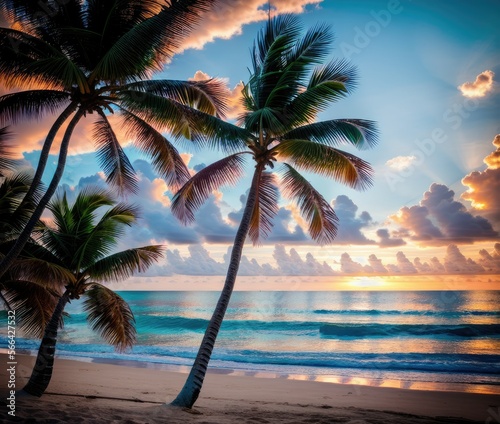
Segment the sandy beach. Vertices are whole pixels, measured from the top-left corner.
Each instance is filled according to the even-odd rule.
[[[202,424],[257,423],[341,423],[359,424],[372,423],[466,423],[470,422],[497,423],[500,409],[500,395],[411,390],[278,379],[232,376],[214,372],[208,374],[200,398],[192,411],[165,406],[176,396],[187,374],[148,368],[138,368],[119,365],[56,359],[54,375],[46,393],[41,399],[18,394],[16,400],[15,419],[7,415],[8,409],[2,404],[1,422],[82,423],[195,423]],[[35,358],[29,356],[17,355],[16,386],[21,388]],[[1,355],[2,399],[5,403],[7,383],[7,355]]]

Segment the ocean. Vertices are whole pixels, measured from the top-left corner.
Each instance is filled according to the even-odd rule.
[[[288,378],[361,385],[400,387],[410,389],[445,390],[500,394],[500,291],[343,291],[315,292],[298,291],[280,292],[240,292],[234,292],[211,361],[211,372],[262,377]],[[138,334],[137,344],[129,352],[117,353],[88,328],[81,301],[73,301],[65,310],[70,314],[59,336],[57,355],[65,358],[106,362],[117,361],[141,367],[155,367],[187,372],[193,360],[219,293],[199,291],[128,291],[119,293],[130,305],[135,315]],[[16,342],[17,351],[35,353],[40,342],[18,336]],[[0,330],[0,346],[7,346],[6,328]]]

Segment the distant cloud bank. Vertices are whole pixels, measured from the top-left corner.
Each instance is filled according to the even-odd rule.
[[[466,257],[455,244],[449,245],[443,258],[434,257],[426,261],[418,257],[411,259],[402,251],[396,252],[395,262],[385,264],[374,254],[370,254],[362,263],[352,259],[349,253],[345,252],[340,255],[339,261],[333,259],[329,262],[317,260],[311,253],[306,253],[304,257],[299,254],[295,248],[288,250],[282,245],[275,245],[272,256],[274,263],[261,263],[244,255],[241,260],[239,276],[318,276],[341,275],[419,275],[452,274],[495,274],[500,272],[500,243],[496,243],[491,251],[480,249],[477,261]],[[229,262],[231,248],[225,253],[222,263],[214,260],[207,249],[200,245],[191,245],[188,249],[188,255],[182,256],[178,250],[167,250],[165,262],[160,265],[155,265],[144,275],[151,276],[190,275],[204,275],[208,276],[225,275]]]

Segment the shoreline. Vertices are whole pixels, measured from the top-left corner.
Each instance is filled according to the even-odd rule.
[[[394,378],[371,377],[373,370],[365,369],[363,375],[352,376],[350,372],[359,372],[359,370],[352,370],[348,368],[342,368],[331,374],[302,374],[283,371],[269,370],[260,370],[231,367],[222,367],[212,364],[206,372],[233,377],[237,376],[254,378],[308,381],[332,384],[374,387],[386,387],[399,389],[427,391],[488,394],[493,395],[500,395],[500,384],[449,382],[442,382],[415,380],[409,380]],[[140,369],[151,369],[186,374],[190,373],[191,365],[186,365],[140,360],[113,358],[56,354],[56,358],[73,361],[88,363],[116,365]],[[32,356],[36,355],[36,351],[30,351],[20,350],[19,355]],[[7,353],[6,349],[0,348],[0,356]]]
[[[87,422],[117,422],[121,419],[130,423],[182,422],[227,424],[231,423],[314,422],[323,423],[340,422],[367,423],[374,422],[395,423],[439,423],[494,422],[500,409],[500,395],[402,389],[398,388],[365,386],[274,378],[268,379],[234,375],[230,376],[216,372],[208,372],[200,397],[193,410],[188,412],[166,407],[165,403],[174,399],[186,377],[184,373],[148,368],[140,368],[121,365],[79,361],[56,358],[53,377],[45,395],[41,399],[19,396],[16,405],[16,416],[22,419],[34,418],[38,420],[51,419],[53,423],[64,422],[69,417],[77,416],[74,422],[81,422],[78,417],[86,417]],[[16,384],[19,390],[29,376],[35,357],[17,354]],[[6,392],[7,356],[2,354],[0,374],[2,401]],[[7,417],[5,405],[1,415],[2,420]]]

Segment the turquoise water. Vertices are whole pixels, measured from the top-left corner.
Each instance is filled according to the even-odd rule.
[[[234,292],[210,365],[220,372],[306,379],[335,382],[402,387],[500,393],[500,291],[426,292]],[[138,333],[138,344],[129,352],[117,354],[88,328],[81,302],[74,302],[67,307],[68,317],[59,338],[58,355],[66,357],[92,358],[96,360],[127,360],[139,366],[175,366],[184,371],[191,364],[218,296],[217,292],[137,292],[120,292],[129,303],[135,315]],[[37,349],[39,341],[18,338],[16,348],[33,351]],[[1,334],[0,343],[6,345],[6,336]]]

